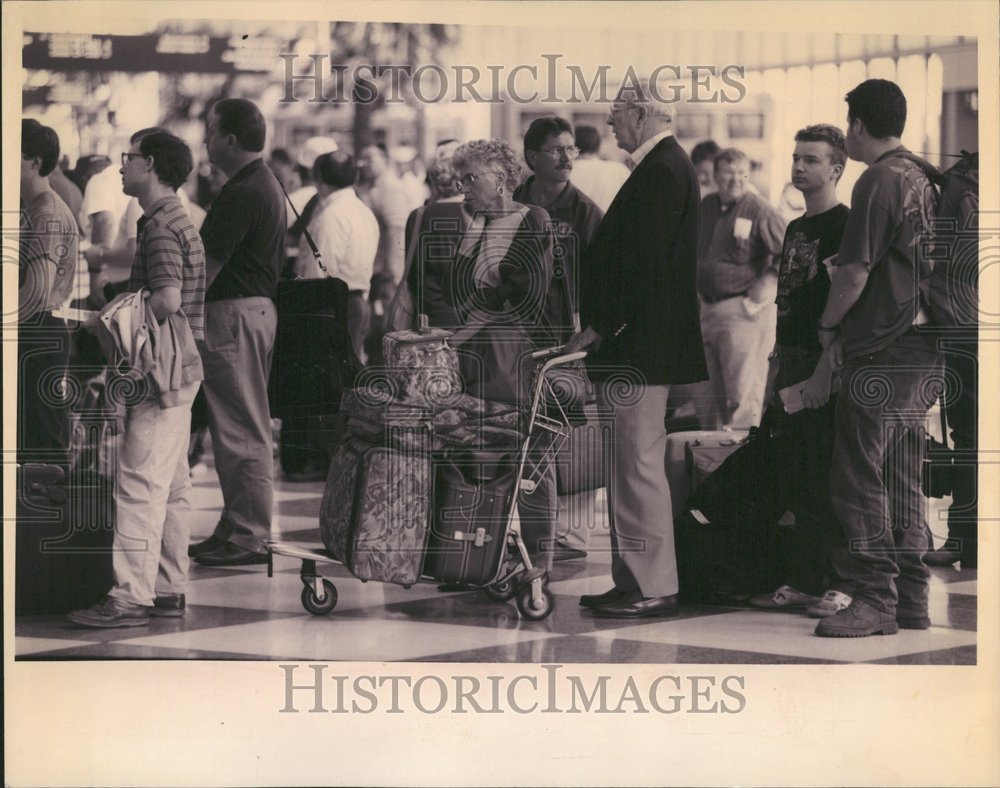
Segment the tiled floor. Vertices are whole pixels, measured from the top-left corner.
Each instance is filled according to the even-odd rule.
[[[338,565],[322,565],[322,573],[336,582],[340,599],[334,612],[321,618],[305,613],[300,602],[299,562],[276,555],[273,578],[268,579],[265,566],[213,570],[192,564],[186,618],[153,620],[148,627],[104,630],[79,629],[59,616],[20,616],[16,622],[16,657],[33,660],[153,659],[214,659],[481,662],[803,664],[828,663],[975,664],[977,659],[977,602],[976,571],[953,568],[932,570],[930,631],[901,631],[897,636],[842,640],[818,638],[813,633],[815,621],[801,614],[768,612],[739,607],[687,607],[678,619],[632,622],[593,618],[576,604],[581,593],[600,593],[611,587],[608,531],[594,531],[588,559],[556,564],[549,584],[557,602],[554,613],[541,623],[521,619],[514,603],[496,603],[480,592],[440,593],[433,582],[420,583],[410,589],[375,583],[362,584]],[[302,546],[320,546],[317,524],[322,484],[277,482],[274,526],[278,539]],[[203,465],[195,470],[193,539],[209,535],[222,503],[213,468]]]

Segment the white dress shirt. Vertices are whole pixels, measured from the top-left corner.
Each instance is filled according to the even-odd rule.
[[[640,145],[635,151],[630,154],[630,157],[637,167],[650,151],[662,140],[668,137],[672,136],[672,131],[666,130],[655,135]]]
[[[351,186],[334,192],[322,199],[308,226],[308,230],[318,249],[329,276],[344,280],[351,291],[362,291],[366,298],[369,292],[379,240],[378,222],[373,212],[360,200]],[[296,273],[303,278],[322,278],[324,274],[317,264],[306,240],[303,235],[296,264]]]

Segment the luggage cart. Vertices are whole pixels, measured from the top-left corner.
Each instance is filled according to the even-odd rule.
[[[520,445],[517,460],[517,487],[507,507],[505,528],[506,550],[502,552],[493,579],[480,588],[492,599],[505,602],[514,599],[521,615],[528,620],[543,620],[551,614],[556,604],[547,586],[547,574],[543,568],[534,566],[519,532],[513,529],[518,490],[531,492],[548,471],[570,434],[571,423],[564,400],[554,386],[558,386],[557,373],[560,367],[580,361],[586,357],[586,351],[564,354],[562,346],[533,352],[533,378],[526,433]],[[301,560],[300,578],[303,585],[301,600],[304,609],[314,615],[325,615],[335,609],[339,595],[334,583],[320,574],[319,566],[341,562],[324,548],[306,548],[278,541],[266,541],[268,577],[273,577],[273,558],[277,555]],[[530,452],[541,445],[545,446],[529,474],[525,474]]]

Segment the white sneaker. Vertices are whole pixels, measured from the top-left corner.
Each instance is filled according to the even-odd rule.
[[[807,607],[806,611],[811,617],[818,618],[823,618],[834,615],[840,611],[847,608],[852,603],[852,597],[842,592],[836,590],[830,589],[815,603]]]

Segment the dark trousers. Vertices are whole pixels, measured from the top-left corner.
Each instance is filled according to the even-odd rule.
[[[922,560],[930,542],[925,512],[926,503],[921,484],[921,467],[925,451],[925,424],[927,412],[941,392],[941,361],[934,338],[907,334],[880,351],[848,360],[843,373],[843,386],[836,407],[836,429],[830,483],[831,502],[847,541],[846,549],[835,551],[834,560],[838,573],[852,580],[855,595],[886,613],[926,616],[929,572]]]
[[[70,411],[73,400],[74,387],[67,382],[66,375],[70,357],[70,334],[64,321],[48,312],[41,312],[18,326],[18,416],[17,463],[48,463],[67,466],[70,440]]]
[[[978,415],[978,332],[973,328],[969,332],[945,339],[941,344],[944,351],[947,384],[944,399],[945,413],[956,460],[953,475],[952,503],[948,511],[948,545],[961,554],[965,567],[976,562],[978,545],[977,532],[978,511],[977,500],[978,445],[977,427]]]
[[[816,409],[803,409],[793,414],[786,413],[778,391],[789,386],[800,385],[812,375],[819,357],[819,350],[779,346],[773,397],[763,417],[760,431],[772,439],[773,450],[770,456],[775,464],[773,478],[779,503],[772,511],[790,511],[795,515],[794,542],[798,548],[788,566],[788,584],[806,593],[821,594],[829,587],[849,592],[849,579],[839,576],[830,558],[836,549],[845,547],[843,531],[832,510],[829,494],[829,479],[835,432],[835,412],[838,395],[834,393],[823,407]]]

